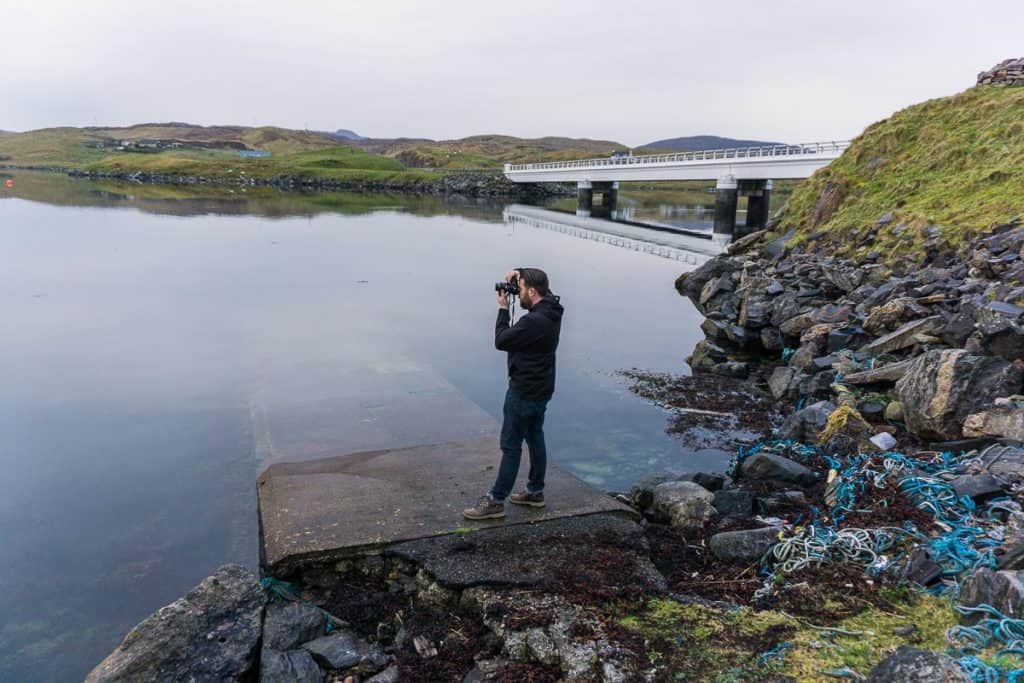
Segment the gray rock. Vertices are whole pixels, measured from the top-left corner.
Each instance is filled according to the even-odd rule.
[[[986,352],[1012,361],[1024,357],[1024,308],[1000,301],[993,301],[976,311],[977,330],[981,333],[981,346]]]
[[[743,460],[739,470],[743,478],[755,480],[763,480],[792,483],[804,486],[813,484],[816,479],[815,474],[809,469],[801,464],[784,457],[767,453],[756,453]]]
[[[876,666],[867,677],[867,683],[970,683],[972,679],[946,654],[922,650],[908,646],[901,646],[891,655]]]
[[[717,345],[707,340],[701,340],[696,345],[692,354],[687,360],[694,372],[711,372],[717,364],[726,362],[728,360],[724,349]]]
[[[672,526],[685,530],[692,530],[702,527],[712,516],[715,512],[713,505],[714,494],[694,482],[684,481],[675,481],[661,484],[654,488],[652,510],[655,520],[667,522]]]
[[[787,417],[776,433],[777,439],[789,439],[801,442],[812,443],[817,441],[818,435],[824,428],[830,415],[837,407],[829,401],[820,401],[804,408]]]
[[[264,647],[261,654],[260,665],[260,683],[323,683],[323,674],[310,653],[304,650],[295,650],[283,652]]]
[[[399,667],[394,665],[387,668],[383,671],[366,680],[365,683],[399,683]]]
[[[752,512],[754,497],[751,491],[743,489],[727,489],[714,492],[713,506],[718,513],[723,516],[728,516],[733,515],[740,516],[744,516],[748,515]]]
[[[955,439],[961,437],[963,424],[968,415],[979,412],[990,407],[996,398],[1018,393],[1024,376],[1019,368],[1002,359],[972,354],[963,350],[932,350],[916,358],[896,385],[908,429],[918,437],[932,440]]]
[[[712,553],[721,561],[732,563],[747,563],[757,561],[773,546],[778,542],[778,536],[783,527],[766,527],[755,529],[724,532],[716,534],[711,537],[709,544]]]
[[[764,515],[773,515],[790,512],[795,508],[806,506],[808,502],[806,497],[803,491],[786,491],[758,498],[757,497],[755,506],[759,514]]]
[[[303,644],[302,648],[310,652],[318,663],[326,669],[341,670],[347,669],[365,663],[376,671],[387,664],[387,658],[377,645],[371,646],[359,638],[352,631],[335,631],[328,635]]]
[[[267,605],[263,626],[263,646],[278,651],[285,651],[295,649],[303,643],[324,635],[326,618],[321,610],[307,603],[278,600]]]
[[[643,477],[632,485],[629,492],[629,496],[634,506],[641,510],[649,508],[653,501],[653,492],[655,487],[672,479],[671,475],[663,474],[653,474]]]
[[[858,357],[865,358],[895,351],[912,346],[917,343],[916,337],[921,334],[928,334],[941,328],[943,322],[941,316],[932,316],[927,318],[912,321],[905,324],[896,330],[883,336],[876,340],[861,347],[857,353]]]
[[[712,492],[717,491],[723,488],[727,481],[726,475],[719,473],[696,472],[694,473],[685,473],[677,477],[675,481],[691,481]],[[726,462],[731,458],[731,454],[720,449],[702,449],[694,453],[695,458],[709,459],[716,458]]]
[[[808,313],[802,313],[784,320],[779,326],[780,330],[783,334],[788,336],[797,337],[815,324],[812,316]]]
[[[898,401],[892,401],[886,405],[884,416],[887,421],[894,422],[903,422],[905,418],[902,404]]]
[[[962,584],[959,602],[963,607],[972,607],[982,604],[991,605],[1007,616],[1019,619],[1024,615],[1024,571],[1014,571],[1006,570],[994,571],[988,568],[979,568]],[[989,615],[981,613],[969,613],[960,616],[961,623],[972,624]]]
[[[890,363],[871,369],[844,375],[843,380],[844,384],[862,385],[866,384],[887,383],[892,383],[898,381],[905,373],[911,362],[912,361],[908,360],[894,363]]]
[[[1001,485],[991,474],[982,474],[974,475],[967,474],[958,476],[950,481],[958,498],[970,497],[978,504],[991,498],[1005,494]]]
[[[814,359],[819,355],[819,348],[818,344],[811,342],[801,344],[792,355],[789,360],[789,365],[803,371],[809,371],[813,369],[814,365]]]
[[[255,675],[261,631],[261,618],[266,598],[257,576],[246,568],[236,565],[224,565],[182,598],[162,608],[131,630],[117,649],[90,672],[86,679],[90,683],[104,681],[164,681],[197,680],[238,681],[247,680]]]
[[[780,366],[775,368],[767,381],[769,389],[773,397],[777,400],[792,395],[799,382],[794,383],[794,379],[800,374],[797,369],[787,366]]]
[[[711,368],[711,372],[716,375],[741,379],[746,378],[749,374],[749,363],[738,361],[727,361],[715,365]]]
[[[978,437],[989,436],[1013,439],[1019,441],[1024,441],[1024,407],[1008,406],[998,406],[985,411],[967,416],[963,426],[963,436],[968,437]]]
[[[861,328],[856,326],[849,326],[834,330],[828,333],[826,347],[830,353],[846,349],[855,350],[860,348],[871,339],[871,336]]]

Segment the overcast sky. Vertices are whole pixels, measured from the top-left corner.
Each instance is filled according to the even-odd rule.
[[[613,139],[633,146],[661,138],[704,133],[795,142],[849,137],[895,110],[923,99],[954,93],[973,84],[977,72],[1005,58],[1024,55],[1024,2],[873,0],[840,3],[824,0],[699,2],[688,0],[579,1],[343,0],[310,3],[305,0],[129,0],[0,0],[0,129],[21,130],[63,125],[115,125],[172,120],[208,124],[274,125],[325,130],[347,127],[367,136],[451,138],[490,132],[529,137],[551,135]]]

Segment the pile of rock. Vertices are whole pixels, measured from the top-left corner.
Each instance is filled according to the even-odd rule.
[[[991,69],[982,72],[978,75],[977,84],[982,85],[1013,86],[1024,85],[1024,57],[1007,59],[1001,62]]]
[[[269,602],[256,574],[238,565],[224,565],[182,598],[161,609],[135,627],[117,648],[86,677],[89,683],[124,681],[163,681],[196,680],[238,681],[258,680],[264,683],[323,682],[327,673],[341,680],[360,674],[367,683],[393,683],[397,681],[398,667],[389,666],[394,658],[357,637],[346,625],[310,604],[280,600]]]
[[[872,425],[905,425],[912,435],[932,442],[979,436],[1024,439],[1024,401],[1018,397],[1024,377],[1024,239],[1024,228],[1017,218],[975,242],[962,263],[953,258],[908,272],[893,274],[878,262],[877,253],[862,264],[808,251],[794,252],[774,243],[758,255],[723,255],[680,277],[675,286],[707,317],[701,326],[706,338],[698,343],[689,361],[694,371],[739,377],[760,373],[775,399],[790,404],[827,400],[855,407]],[[899,225],[889,228],[891,214],[878,219],[878,229],[905,229]],[[941,228],[933,226],[924,230],[934,240],[941,239]]]
[[[660,474],[647,476],[634,484],[629,491],[629,501],[651,523],[668,525],[688,537],[700,537],[706,535],[711,553],[724,563],[748,565],[759,561],[766,551],[777,542],[786,518],[806,511],[809,503],[808,489],[818,482],[817,474],[798,462],[772,452],[761,452],[744,459],[734,480],[727,475],[716,473],[688,473],[676,476]],[[729,530],[716,531],[719,526]]]

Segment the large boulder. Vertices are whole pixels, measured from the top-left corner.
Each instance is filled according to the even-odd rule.
[[[743,478],[751,480],[759,480],[789,483],[805,486],[812,485],[816,479],[814,472],[803,465],[787,458],[769,453],[756,453],[742,460],[740,468],[740,473]]]
[[[908,646],[901,646],[892,654],[872,669],[867,679],[867,683],[971,683],[972,679],[966,673],[955,661],[946,654],[922,650]]]
[[[714,494],[698,484],[688,481],[665,482],[655,487],[653,493],[652,513],[656,521],[668,522],[672,526],[687,531],[699,529],[716,513],[713,506]]]
[[[766,551],[778,542],[778,535],[783,527],[765,527],[756,529],[721,532],[711,537],[709,544],[712,553],[721,561],[732,563],[746,563],[758,561]]]
[[[115,651],[89,673],[86,682],[115,681],[240,681],[252,679],[256,673],[261,635],[261,621],[266,598],[257,576],[246,568],[236,565],[224,565],[182,598],[162,608],[132,629]]]
[[[959,601],[963,607],[972,607],[984,604],[990,605],[1009,617],[1020,619],[1024,613],[1024,571],[1014,571],[1006,570],[994,571],[988,568],[979,568],[962,584]],[[961,623],[972,624],[987,616],[983,613],[968,613],[961,616]]]
[[[972,354],[963,350],[934,350],[923,354],[914,360],[896,386],[908,429],[918,437],[935,440],[957,439],[961,437],[963,424],[968,415],[979,412],[991,406],[996,398],[1018,393],[1024,376],[1019,368],[1004,359]]]

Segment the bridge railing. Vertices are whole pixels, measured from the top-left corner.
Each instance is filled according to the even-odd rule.
[[[783,145],[774,145],[710,150],[639,156],[625,156],[525,164],[504,164],[505,172],[553,170],[604,167],[626,167],[636,165],[647,165],[685,163],[735,159],[770,159],[797,156],[832,155],[837,156],[850,145],[850,140]]]

